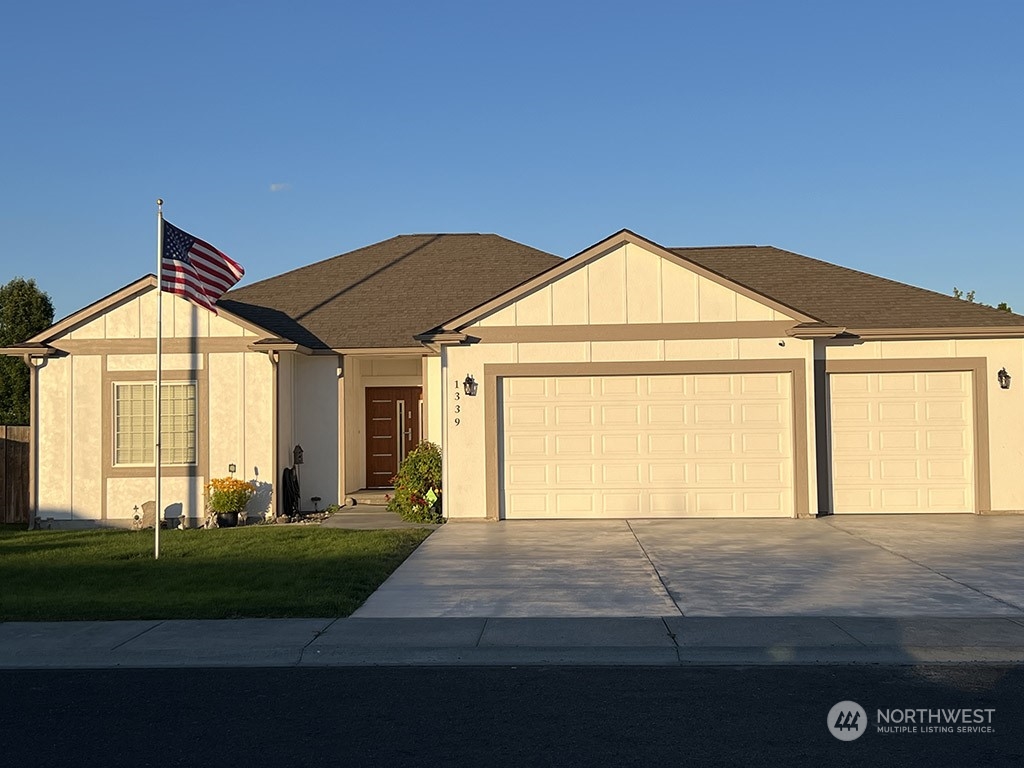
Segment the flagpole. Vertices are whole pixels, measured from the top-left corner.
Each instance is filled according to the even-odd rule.
[[[155,503],[154,536],[154,557],[158,560],[160,555],[161,499],[161,401],[162,371],[162,281],[163,240],[164,221],[162,211],[163,199],[157,199],[157,220],[158,224],[157,239],[157,304],[156,327],[156,368],[154,417]]]

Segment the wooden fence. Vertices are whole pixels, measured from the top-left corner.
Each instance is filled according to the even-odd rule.
[[[30,515],[29,502],[29,444],[30,426],[0,426],[0,523],[28,523]]]

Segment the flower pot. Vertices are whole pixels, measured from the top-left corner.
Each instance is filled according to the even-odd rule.
[[[224,528],[229,527],[236,527],[238,524],[239,512],[229,512],[225,513],[217,513],[217,521],[218,527]]]

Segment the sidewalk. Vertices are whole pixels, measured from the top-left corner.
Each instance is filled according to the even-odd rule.
[[[0,622],[0,668],[309,667],[359,665],[659,665],[915,664],[1024,663],[1024,618],[729,617],[723,618],[673,616],[661,618],[541,618],[251,619],[206,621]]]

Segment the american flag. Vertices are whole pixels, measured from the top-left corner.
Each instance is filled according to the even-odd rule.
[[[164,223],[161,290],[180,295],[188,300],[217,314],[215,303],[221,296],[241,279],[244,274],[243,267],[218,249],[165,221]]]

